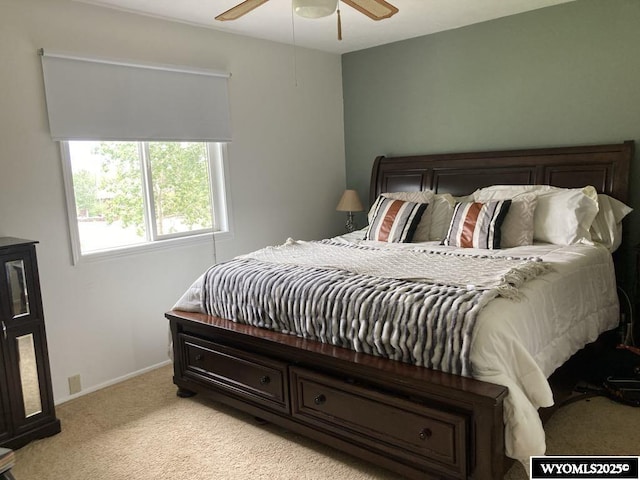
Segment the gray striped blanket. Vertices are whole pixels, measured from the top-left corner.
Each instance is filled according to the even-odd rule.
[[[211,267],[204,276],[201,297],[204,309],[207,314],[229,319],[242,323],[286,333],[378,356],[471,377],[469,353],[474,326],[479,312],[486,303],[499,294],[498,289],[471,289],[460,286],[372,276],[341,269],[268,262],[251,258],[239,258]]]

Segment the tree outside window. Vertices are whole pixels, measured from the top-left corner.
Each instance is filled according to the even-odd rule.
[[[213,189],[211,151],[220,145],[197,142],[119,142],[69,141],[68,145],[68,159],[71,167],[76,219],[80,248],[82,254],[124,247],[166,239],[215,231],[217,209],[212,207],[212,198],[221,198]],[[221,163],[217,163],[214,174],[222,175]]]

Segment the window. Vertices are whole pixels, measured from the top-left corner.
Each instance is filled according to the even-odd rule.
[[[95,258],[184,241],[210,238],[212,232],[218,234],[228,231],[224,173],[224,143],[189,142],[69,141],[62,143],[64,173],[74,259]]]
[[[61,142],[65,186],[74,260],[96,258],[187,242],[210,241],[212,233],[216,236],[229,231],[225,184],[225,161],[226,143],[231,141],[228,82],[230,74],[201,68],[128,62],[120,59],[91,58],[40,49],[51,140]]]

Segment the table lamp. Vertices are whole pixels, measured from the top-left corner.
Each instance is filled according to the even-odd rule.
[[[346,226],[346,231],[350,233],[354,231],[356,228],[353,218],[353,212],[363,211],[363,206],[356,191],[356,190],[347,189],[344,192],[336,208],[337,211],[344,211],[348,212]]]

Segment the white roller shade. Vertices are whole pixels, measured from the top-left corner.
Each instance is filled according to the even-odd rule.
[[[132,64],[107,60],[81,58],[41,51],[47,105],[51,135],[54,140],[89,140],[190,141],[206,141],[225,142],[231,140],[228,91],[228,75],[206,70],[202,70]]]

